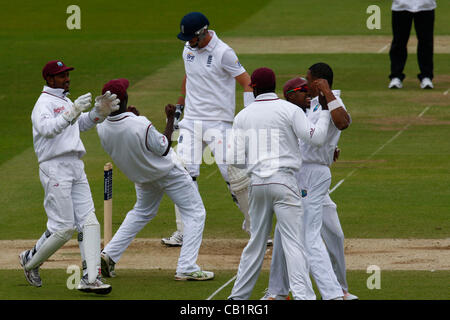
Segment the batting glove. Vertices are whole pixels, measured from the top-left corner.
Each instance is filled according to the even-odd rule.
[[[81,113],[91,107],[92,97],[91,93],[87,93],[77,98],[74,103],[71,109],[70,109],[66,111],[62,114],[62,117],[71,124],[75,123]]]
[[[174,119],[174,130],[180,129],[179,128],[179,122],[184,109],[184,105],[178,104],[176,104],[175,114]]]
[[[108,115],[120,109],[120,100],[118,99],[116,94],[112,94],[109,90],[101,96],[97,96],[95,99],[95,104],[93,109],[89,112],[89,116],[92,121],[96,123],[100,123],[104,121]]]

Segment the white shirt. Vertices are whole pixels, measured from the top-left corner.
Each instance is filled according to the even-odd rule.
[[[171,148],[169,152],[166,156],[162,156],[168,148],[168,142],[166,137],[157,131],[150,121],[145,117],[136,115],[130,112],[126,112],[115,116],[110,116],[102,123],[97,126],[97,131],[102,145],[104,149],[110,156],[117,167],[132,181],[136,183],[144,183],[154,181],[168,174],[175,164],[179,164],[175,154]]]
[[[87,113],[82,113],[76,122],[72,126],[62,117],[62,113],[69,108],[72,108],[73,104],[63,89],[55,88],[44,86],[43,90],[34,107],[31,115],[34,147],[39,163],[52,159],[59,156],[71,153],[77,153],[80,159],[86,152],[84,146],[80,138],[80,131],[86,131],[96,125],[90,120]]]
[[[391,11],[405,11],[416,12],[423,11],[432,10],[436,8],[436,0],[393,0]]]
[[[302,156],[302,161],[305,163],[312,163],[330,166],[333,161],[334,151],[338,144],[341,132],[335,125],[333,121],[330,121],[328,127],[326,141],[322,146],[316,146],[306,143],[299,139],[299,144]],[[316,97],[310,101],[310,108],[306,110],[306,116],[312,123],[316,124],[319,120],[322,107],[319,102],[319,98]],[[333,90],[332,92],[342,107],[346,109],[340,97],[340,90]]]
[[[301,108],[289,102],[279,99],[275,93],[268,93],[257,96],[255,101],[238,113],[234,121],[232,136],[233,145],[228,145],[227,162],[238,164],[245,162],[248,176],[254,174],[262,178],[270,176],[283,167],[298,171],[301,164],[301,156],[298,144],[299,138],[309,143],[319,145],[323,144],[326,138],[327,130],[330,120],[330,113],[326,110],[320,111],[319,119],[316,124],[310,122]]]
[[[235,114],[235,97],[236,83],[235,78],[246,71],[239,62],[234,50],[218,38],[214,31],[209,31],[212,36],[211,40],[206,47],[199,49],[191,49],[187,41],[182,55],[185,67],[186,79],[186,92],[184,118],[195,120],[219,120],[232,122]]]

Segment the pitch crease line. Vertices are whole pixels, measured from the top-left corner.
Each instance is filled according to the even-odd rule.
[[[371,159],[399,136],[407,129],[409,128],[411,124],[407,124],[398,132],[391,138],[385,143],[372,153],[366,160],[370,160]],[[358,166],[360,167],[355,168],[343,179],[334,187],[333,187],[332,191],[334,191],[343,183],[345,179],[347,179],[353,175],[356,171],[362,167],[362,165]],[[428,106],[416,117],[421,118],[431,107],[432,106]]]
[[[207,298],[206,300],[210,300],[218,293],[227,286],[233,281],[236,279],[237,275],[237,274],[235,275],[223,285]]]
[[[377,53],[381,53],[386,49],[388,48],[390,44],[387,44],[379,50],[378,51]]]

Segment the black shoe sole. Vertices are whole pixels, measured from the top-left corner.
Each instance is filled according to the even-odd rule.
[[[79,291],[86,293],[92,293],[105,295],[110,293],[112,291],[112,287],[108,287],[110,288],[98,289],[92,289],[88,288],[84,289],[76,289]]]

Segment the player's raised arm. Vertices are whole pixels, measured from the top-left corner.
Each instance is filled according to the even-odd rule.
[[[146,145],[148,149],[154,153],[162,156],[166,156],[170,150],[172,141],[171,138],[174,130],[173,125],[174,121],[175,107],[171,104],[165,105],[165,111],[167,119],[166,127],[163,134],[157,131],[155,127],[151,124],[148,126],[146,136]]]
[[[351,119],[345,108],[343,106],[339,99],[335,97],[329,85],[327,80],[323,79],[317,79],[312,83],[311,87],[311,91],[314,96],[319,95],[319,103],[323,106],[327,104],[333,121],[337,129],[342,130],[346,129],[351,123]]]

